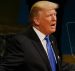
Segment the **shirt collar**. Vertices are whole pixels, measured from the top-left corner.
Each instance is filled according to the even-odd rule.
[[[41,41],[43,41],[46,35],[45,35],[37,29],[34,27],[33,28],[34,30]]]

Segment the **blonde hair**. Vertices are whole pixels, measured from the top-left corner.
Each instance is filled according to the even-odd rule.
[[[49,9],[57,9],[58,8],[58,4],[56,3],[55,3],[48,1],[39,1],[34,4],[33,5],[31,8],[30,13],[30,17],[32,18],[38,15],[38,12],[42,10]]]

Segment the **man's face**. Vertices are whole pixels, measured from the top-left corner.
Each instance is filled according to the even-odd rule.
[[[54,33],[56,30],[56,20],[57,20],[56,16],[56,12],[53,8],[52,10],[46,10],[39,12],[38,20],[39,24],[39,30],[43,33],[47,35],[48,34]]]

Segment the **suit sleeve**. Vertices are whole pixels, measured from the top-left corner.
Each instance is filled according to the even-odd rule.
[[[8,39],[6,43],[6,47],[5,50],[4,55],[0,64],[0,71],[12,71],[16,68],[20,66],[24,63],[24,54],[22,48],[21,50],[21,46],[19,42],[15,39],[11,38],[12,39]]]

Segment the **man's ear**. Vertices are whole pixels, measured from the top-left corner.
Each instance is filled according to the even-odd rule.
[[[39,21],[38,17],[34,17],[34,19],[33,19],[35,23],[35,25],[39,25]]]

